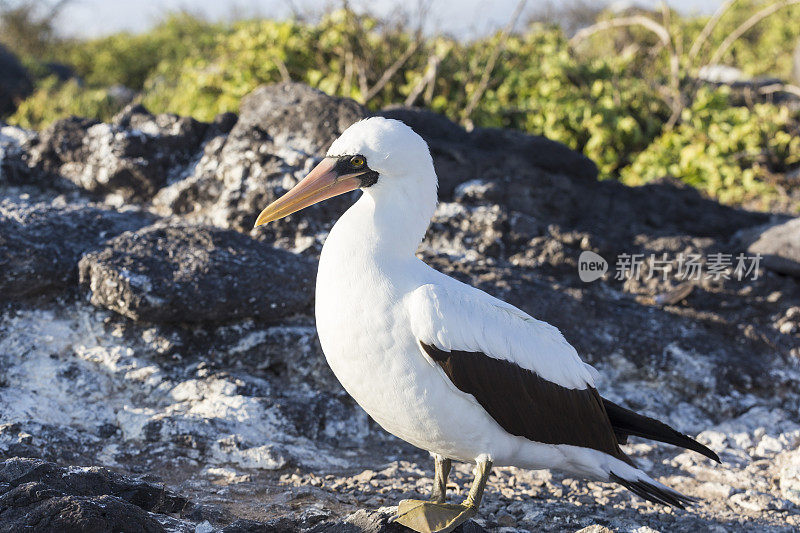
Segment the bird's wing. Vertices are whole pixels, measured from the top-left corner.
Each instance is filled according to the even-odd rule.
[[[495,421],[509,433],[547,444],[566,444],[592,448],[629,462],[628,458],[622,453],[600,396],[594,387],[595,370],[582,361],[575,350],[555,327],[531,317],[522,311],[469,286],[449,282],[445,284],[428,284],[417,289],[409,296],[408,307],[412,330],[418,341],[422,352],[434,366],[439,367],[456,388],[474,398]]]
[[[509,362],[534,373],[546,380],[570,389],[582,389],[593,386],[597,371],[582,361],[576,351],[566,340],[557,328],[545,322],[535,319],[521,310],[468,285],[446,278],[445,283],[427,284],[420,287],[411,294],[408,303],[412,329],[419,341],[445,351],[480,352],[492,358]]]

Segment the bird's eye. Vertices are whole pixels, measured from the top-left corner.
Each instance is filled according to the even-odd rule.
[[[365,163],[365,159],[361,156],[356,155],[356,156],[351,157],[350,162],[351,166],[355,168],[359,168],[363,166]]]

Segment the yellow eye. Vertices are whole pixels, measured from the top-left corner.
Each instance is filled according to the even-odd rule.
[[[351,165],[355,168],[362,167],[365,163],[365,159],[361,156],[353,156],[350,160]]]

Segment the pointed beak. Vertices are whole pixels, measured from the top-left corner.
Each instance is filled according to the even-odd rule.
[[[280,219],[302,209],[332,197],[352,191],[361,186],[360,176],[366,172],[339,174],[336,169],[337,159],[333,158],[325,158],[302,180],[298,184],[285,194],[265,208],[258,217],[255,223],[255,227]]]

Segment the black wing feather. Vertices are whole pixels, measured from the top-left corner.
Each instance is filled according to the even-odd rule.
[[[717,454],[704,445],[657,420],[634,412],[603,398],[604,405],[612,426],[620,443],[625,443],[628,436],[637,436],[670,444],[695,451],[719,463],[720,459]]]
[[[548,381],[535,373],[512,362],[491,357],[481,352],[443,351],[434,346],[420,342],[421,347],[441,368],[458,389],[473,396],[494,420],[508,433],[546,444],[565,444],[594,449],[606,453],[636,468],[631,459],[620,449],[619,444],[626,442],[629,435],[639,436],[691,449],[719,462],[718,456],[711,450],[689,437],[654,419],[635,413],[601,397],[595,388],[570,389]],[[670,506],[682,508],[697,501],[674,491],[669,491],[645,481],[632,481],[621,478],[612,472],[610,478],[646,500]]]
[[[444,371],[456,387],[473,396],[501,427],[512,434],[545,444],[565,444],[595,449],[633,465],[632,461],[621,450],[599,394],[594,388],[570,389],[546,380],[540,376],[511,362],[490,357],[480,352],[442,351],[434,346],[420,343],[424,350]]]

